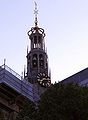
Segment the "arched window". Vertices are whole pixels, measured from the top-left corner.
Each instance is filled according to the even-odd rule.
[[[42,54],[40,54],[39,57],[39,63],[40,67],[44,67],[44,58]]]
[[[38,36],[38,48],[41,48],[41,43],[42,45],[41,41],[42,43],[41,38],[41,36]]]
[[[37,48],[37,36],[34,36],[34,48]]]
[[[32,65],[34,68],[38,66],[38,61],[37,54],[34,54],[32,58]]]

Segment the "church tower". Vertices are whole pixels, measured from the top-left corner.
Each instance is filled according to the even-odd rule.
[[[38,12],[37,8],[37,4],[35,2],[35,11],[34,9],[35,15],[35,26],[30,29],[32,30],[28,31],[28,35],[30,40],[30,51],[27,51],[27,78],[29,82],[33,84],[37,84],[42,87],[46,87],[45,88],[50,86],[51,85],[51,81],[50,74],[48,66],[48,58],[47,54],[45,50],[45,42],[44,40],[45,36],[44,29],[38,27],[38,23],[37,16]]]

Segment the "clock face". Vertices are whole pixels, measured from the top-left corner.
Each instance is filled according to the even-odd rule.
[[[49,76],[48,76],[44,73],[39,73],[37,76],[37,80],[40,85],[44,87],[49,87],[51,85],[51,81]]]

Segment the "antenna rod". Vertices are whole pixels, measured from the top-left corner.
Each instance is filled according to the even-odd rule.
[[[38,24],[37,17],[38,13],[37,4],[38,3],[34,2],[35,4],[35,8],[34,12],[35,16],[35,27],[37,27],[37,22]]]

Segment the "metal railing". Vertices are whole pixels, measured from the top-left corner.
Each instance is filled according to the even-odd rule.
[[[1,66],[0,67],[6,70],[12,74],[16,77],[21,80],[25,80],[23,77],[16,72],[6,65],[5,64]]]

